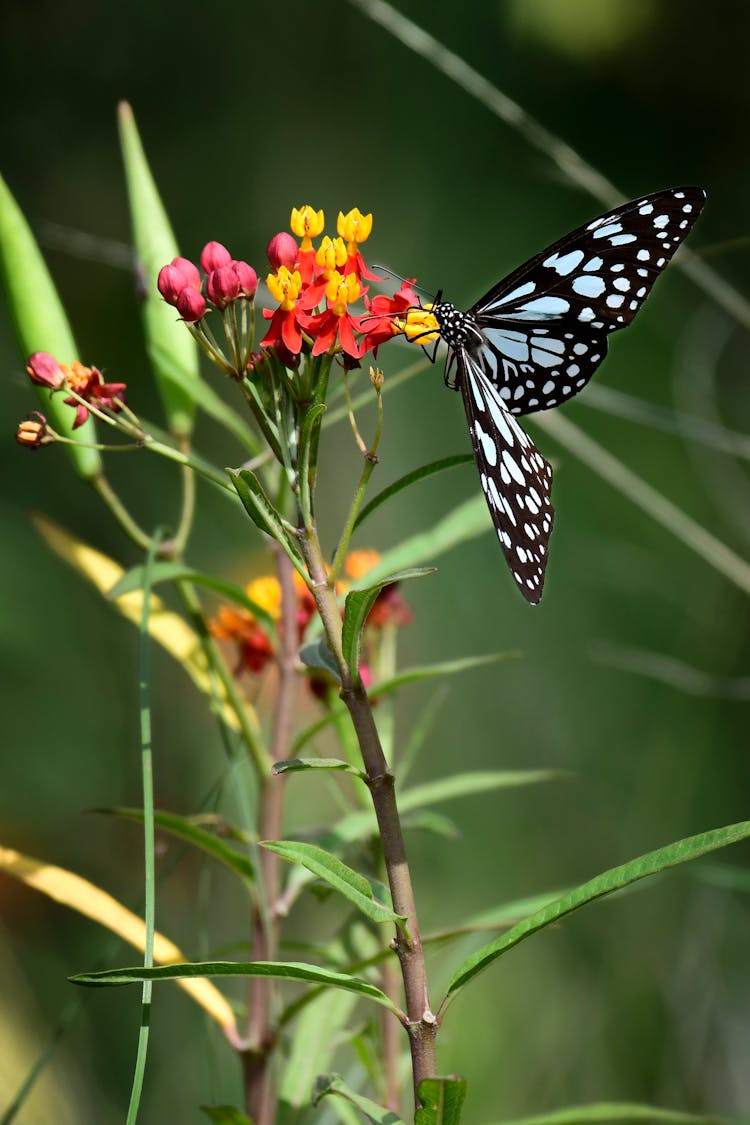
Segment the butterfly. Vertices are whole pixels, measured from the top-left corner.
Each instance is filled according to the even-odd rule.
[[[551,499],[552,469],[515,417],[556,406],[580,392],[605,357],[609,333],[630,325],[658,277],[692,228],[705,203],[705,192],[698,187],[679,187],[650,194],[611,210],[552,244],[496,284],[465,313],[443,300],[440,292],[431,309],[449,353],[445,383],[461,392],[481,484],[498,538],[517,586],[530,604],[539,603],[544,585],[548,548],[554,517]]]

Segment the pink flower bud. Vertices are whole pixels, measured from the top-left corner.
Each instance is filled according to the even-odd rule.
[[[210,241],[204,246],[200,259],[203,270],[208,274],[223,267],[228,266],[232,260],[229,252],[221,243],[214,241]]]
[[[167,264],[160,270],[157,281],[157,287],[164,300],[172,306],[176,306],[180,294],[187,286],[179,269],[173,264]]]
[[[243,261],[232,261],[232,267],[237,276],[239,283],[239,295],[248,298],[252,298],[257,288],[258,281],[256,271],[247,263]]]
[[[177,299],[176,306],[183,320],[189,323],[194,323],[200,320],[204,316],[206,309],[206,301],[202,294],[197,290],[189,286],[182,289]]]
[[[66,380],[66,375],[57,361],[50,354],[42,352],[35,352],[28,358],[26,370],[33,382],[54,390],[63,385]]]
[[[299,252],[299,248],[294,238],[288,232],[280,232],[271,239],[267,247],[267,256],[273,269],[278,270],[282,265],[293,271]]]
[[[208,298],[217,308],[222,309],[238,297],[240,289],[240,280],[232,265],[214,269],[207,277],[206,291]]]
[[[183,257],[177,257],[172,260],[171,265],[178,270],[183,280],[183,286],[189,286],[196,289],[200,289],[201,285],[201,280],[200,273],[197,266],[191,261]]]

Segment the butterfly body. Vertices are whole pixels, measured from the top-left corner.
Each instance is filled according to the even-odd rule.
[[[439,298],[431,309],[449,351],[445,383],[461,392],[482,487],[499,540],[518,587],[529,602],[538,603],[543,589],[549,538],[554,514],[550,501],[552,470],[514,417],[557,406],[582,390],[606,355],[609,334],[630,324],[654,283],[692,227],[706,199],[701,188],[680,187],[647,195],[596,218],[542,251],[498,283],[466,312]]]

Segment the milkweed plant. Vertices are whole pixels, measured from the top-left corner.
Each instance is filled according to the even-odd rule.
[[[141,1103],[153,981],[174,980],[219,1026],[242,1074],[243,1104],[201,1106],[210,1120],[261,1125],[331,1119],[427,1125],[460,1121],[467,1085],[435,1051],[453,999],[493,962],[531,935],[601,896],[750,834],[747,822],[682,840],[602,873],[570,891],[493,909],[472,927],[494,937],[454,968],[444,996],[431,989],[399,803],[413,812],[431,801],[429,786],[404,788],[405,773],[428,729],[422,720],[405,747],[394,744],[389,709],[396,691],[411,679],[463,671],[482,658],[411,670],[398,667],[398,632],[412,621],[407,583],[429,572],[417,550],[379,553],[360,531],[368,516],[407,486],[466,458],[413,467],[406,477],[373,496],[369,489],[387,416],[383,394],[402,364],[422,357],[392,342],[431,346],[439,335],[429,307],[421,307],[412,279],[388,286],[362,255],[372,233],[372,215],[352,207],[331,224],[313,205],[292,206],[289,226],[267,242],[268,266],[251,265],[214,240],[193,260],[179,254],[128,108],[122,106],[120,127],[137,258],[145,280],[143,321],[154,378],[164,412],[162,427],[147,422],[125,380],[84,363],[31,232],[5,186],[0,197],[0,241],[7,296],[29,379],[42,400],[16,428],[19,445],[51,458],[67,452],[71,465],[143,556],[130,570],[46,519],[37,525],[49,545],[93,583],[140,632],[142,809],[111,810],[144,823],[145,911],[137,917],[78,875],[5,848],[3,869],[108,927],[143,952],[142,964],[73,975],[74,985],[103,987],[139,981],[144,994],[127,1121],[136,1121]],[[154,808],[147,653],[154,642],[176,656],[212,711],[229,757],[250,762],[252,782],[244,796],[246,823],[230,830],[224,820]],[[231,870],[249,901],[246,959],[191,962],[155,925],[155,831],[158,827]],[[189,566],[189,535],[200,510],[194,487],[198,478],[222,492],[265,550],[268,570],[242,587]],[[155,456],[172,461],[183,482],[178,518],[157,529],[145,529],[107,479],[106,458],[114,450],[134,457]],[[329,420],[344,415],[361,460],[347,513],[333,539],[321,539],[318,517],[329,499],[318,486],[319,455],[329,438]],[[301,898],[312,891],[346,903],[346,914],[334,941],[310,936],[303,961],[285,957],[284,928]],[[338,822],[296,835],[284,816],[287,790],[329,777],[346,805]],[[193,449],[193,422],[198,409],[208,412],[244,450],[242,463],[225,470]],[[364,1020],[370,1029],[368,1066],[352,1068],[353,1079],[328,1072],[336,1050],[358,1035]],[[546,781],[549,770],[484,775],[484,786]],[[477,788],[467,759],[466,772],[444,782],[448,792],[472,792]],[[248,979],[243,1004],[221,991],[228,976]],[[169,611],[154,589],[172,586],[182,610]],[[356,410],[363,400],[376,408],[369,432]],[[214,390],[216,379],[230,382],[233,405]],[[313,753],[320,741],[337,749],[324,758]],[[199,375],[198,354],[203,353],[211,380]]]

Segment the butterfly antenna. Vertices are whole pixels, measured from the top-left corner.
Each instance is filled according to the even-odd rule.
[[[373,263],[372,269],[381,271],[394,279],[406,284],[410,284],[414,289],[419,291],[428,297],[432,297],[434,295],[422,286],[418,285],[411,279],[406,278],[387,267],[381,264]]]

